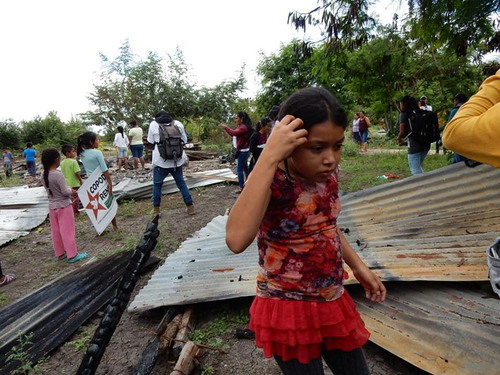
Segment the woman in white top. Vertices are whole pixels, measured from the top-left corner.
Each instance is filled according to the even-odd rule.
[[[117,127],[118,132],[115,136],[113,144],[117,149],[118,153],[118,171],[121,169],[122,161],[124,165],[124,170],[127,171],[128,167],[128,163],[127,152],[128,148],[129,140],[124,134],[124,130],[122,126]]]

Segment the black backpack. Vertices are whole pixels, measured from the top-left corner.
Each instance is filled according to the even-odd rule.
[[[182,135],[180,129],[174,124],[175,120],[168,124],[159,124],[159,130],[160,140],[157,144],[160,155],[164,160],[173,160],[177,167],[177,161],[181,159],[183,154],[184,141],[182,139]]]
[[[440,140],[440,132],[438,120],[436,113],[429,111],[419,109],[419,110],[413,112],[408,119],[409,129],[409,137],[417,141],[417,142],[425,144],[434,142]]]

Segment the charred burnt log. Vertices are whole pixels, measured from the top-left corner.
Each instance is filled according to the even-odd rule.
[[[153,249],[155,248],[159,234],[158,225],[158,214],[151,223],[149,223],[127,266],[114,295],[105,310],[104,315],[88,347],[77,372],[78,375],[90,375],[95,373],[110,340],[130,299],[133,290],[135,286],[140,272],[146,263]]]

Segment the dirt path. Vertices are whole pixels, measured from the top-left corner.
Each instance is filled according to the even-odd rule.
[[[212,351],[206,351],[200,359],[201,364],[194,373],[198,375],[223,374],[281,374],[273,359],[264,359],[261,351],[256,349],[252,340],[239,340],[234,337],[234,329],[246,327],[251,298],[214,303],[201,304],[197,306],[198,317],[196,335],[208,343],[228,350],[229,354]],[[0,248],[0,258],[4,271],[17,273],[18,280],[0,290],[0,309],[31,292],[60,275],[82,265],[77,263],[72,265],[54,260],[48,220],[29,234]],[[196,216],[188,216],[179,193],[162,197],[162,216],[159,227],[161,234],[154,255],[164,259],[178,247],[189,235],[205,226],[217,215],[222,215],[232,206],[237,197],[234,185],[220,184],[191,190],[197,212]],[[120,205],[117,224],[123,229],[118,234],[107,230],[100,238],[83,214],[76,219],[76,239],[79,250],[88,252],[90,257],[103,257],[115,252],[135,247],[145,227],[151,206],[150,200],[125,202]],[[97,374],[128,374],[139,359],[166,310],[161,308],[139,315],[125,313],[122,318],[101,362]],[[74,374],[80,363],[84,349],[102,316],[102,311],[96,314],[62,346],[51,353],[49,358],[44,361],[42,368],[47,374]],[[366,352],[372,374],[382,375],[424,374],[421,371],[372,344],[367,344]],[[167,357],[161,357],[152,374],[169,374],[171,367]],[[219,165],[216,161],[208,163],[191,163],[190,169],[197,170],[227,168],[227,164]],[[133,296],[145,285],[154,271],[150,271],[140,279],[134,291]]]

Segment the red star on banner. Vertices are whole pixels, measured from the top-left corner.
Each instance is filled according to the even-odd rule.
[[[98,193],[94,196],[91,195],[89,191],[87,191],[89,202],[85,208],[88,209],[92,210],[95,216],[96,220],[97,220],[99,210],[106,210],[106,208],[99,203],[99,193]]]

